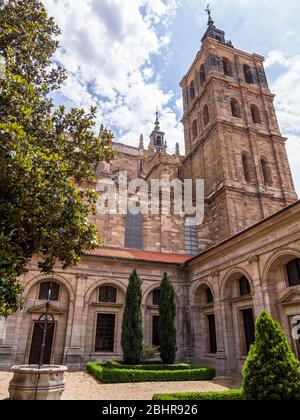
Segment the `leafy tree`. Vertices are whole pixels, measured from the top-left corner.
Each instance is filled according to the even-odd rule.
[[[141,282],[135,269],[130,276],[126,294],[126,299],[124,312],[122,326],[121,343],[124,355],[124,360],[126,364],[138,364],[142,361],[143,351],[143,331],[142,324],[141,303],[142,299]]]
[[[17,277],[26,271],[26,266],[35,254],[38,258],[39,269],[44,273],[52,272],[55,261],[60,261],[65,268],[78,262],[84,251],[99,244],[96,227],[88,221],[88,216],[94,208],[97,197],[91,187],[94,175],[95,163],[102,160],[108,161],[112,158],[111,135],[106,133],[100,138],[94,134],[96,108],[91,108],[88,112],[74,108],[67,112],[63,106],[55,108],[51,99],[53,91],[59,88],[66,78],[65,71],[51,61],[58,46],[57,38],[60,32],[53,19],[48,16],[42,3],[37,0],[0,0],[0,54],[5,62],[5,68],[0,81],[0,315],[8,315],[16,311],[20,305],[21,286],[17,283]]]
[[[176,332],[175,321],[176,313],[175,294],[174,289],[169,279],[168,275],[165,271],[160,287],[160,294],[159,311],[160,315],[159,322],[160,358],[164,364],[171,364],[175,363],[177,347],[176,340]]]
[[[272,319],[270,315],[264,310],[259,316],[256,323],[255,342],[251,347],[248,357],[243,370],[243,392],[246,399],[253,400],[300,400],[300,363],[295,357],[288,344],[283,331],[278,323]]]

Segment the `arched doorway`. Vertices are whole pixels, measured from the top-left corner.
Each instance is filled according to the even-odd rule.
[[[269,301],[271,316],[280,323],[282,327],[290,345],[296,356],[300,359],[300,336],[296,337],[293,336],[293,329],[300,324],[300,256],[295,253],[282,253],[277,257],[272,260],[266,274],[266,287]],[[300,335],[300,325],[298,331]]]
[[[23,314],[21,322],[22,322],[20,336],[17,353],[17,359],[21,360],[23,355],[23,363],[36,364],[40,363],[40,357],[43,334],[43,331],[39,325],[38,321],[41,314],[45,312],[46,308],[46,303],[50,294],[50,312],[53,317],[53,322],[49,322],[49,327],[47,331],[44,356],[43,361],[44,364],[62,364],[64,356],[66,333],[70,299],[68,290],[62,282],[55,278],[45,278],[35,283],[29,290],[25,298],[25,302]],[[51,294],[48,293],[51,287]]]
[[[253,300],[253,290],[251,282],[248,275],[240,271],[237,272],[231,273],[224,282],[222,295],[225,313],[225,320],[228,362],[230,371],[234,371],[241,370],[243,363],[247,356],[251,345],[255,339],[255,316]]]

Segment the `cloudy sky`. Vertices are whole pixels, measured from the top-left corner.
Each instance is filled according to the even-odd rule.
[[[192,62],[200,46],[201,37],[206,29],[207,17],[204,12],[208,1],[202,0],[44,0],[45,5],[62,30],[61,47],[55,59],[65,67],[68,73],[68,80],[54,99],[57,104],[87,107],[95,104],[98,108],[98,124],[102,122],[114,132],[117,140],[128,144],[137,145],[141,132],[147,139],[152,130],[157,106],[161,114],[161,127],[165,130],[170,152],[174,150],[175,143],[179,142],[183,153],[183,135],[180,121],[182,110],[179,82]],[[276,94],[276,107],[282,133],[289,138],[287,147],[297,190],[300,194],[300,27],[299,23],[300,2],[295,0],[212,0],[214,24],[226,32],[226,38],[232,40],[235,47],[250,52],[255,52],[266,57],[266,69],[272,91]]]

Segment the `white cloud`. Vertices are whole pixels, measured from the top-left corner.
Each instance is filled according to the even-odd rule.
[[[154,116],[156,105],[161,112],[161,126],[166,132],[170,144],[175,145],[176,141],[183,141],[182,130],[176,118],[177,107],[174,102],[178,99],[172,91],[165,90],[160,84],[160,77],[151,60],[153,56],[161,56],[166,53],[169,40],[168,30],[177,9],[180,0],[59,0],[44,0],[45,5],[62,30],[60,42],[62,48],[57,52],[56,59],[67,71],[69,77],[60,92],[67,104],[86,108],[94,104],[98,107],[99,121],[118,132],[117,140],[137,146],[140,134],[149,135],[153,128]]]
[[[266,62],[267,67],[278,65],[282,66],[282,71],[273,84],[271,88],[276,94],[275,104],[280,127],[284,135],[288,137],[287,148],[289,158],[298,194],[300,195],[300,99],[300,55],[296,55],[291,57],[286,57],[285,54],[280,51],[271,51],[268,55]]]

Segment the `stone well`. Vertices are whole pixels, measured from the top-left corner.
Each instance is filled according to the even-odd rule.
[[[43,365],[40,369],[38,365],[21,365],[17,366],[12,366],[11,371],[15,374],[9,385],[9,392],[10,400],[60,400],[65,387],[64,374],[67,370],[67,367],[63,366],[47,365]]]

